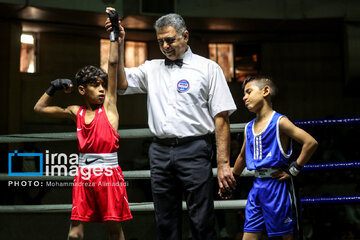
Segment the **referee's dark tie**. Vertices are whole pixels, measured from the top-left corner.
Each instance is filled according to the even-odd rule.
[[[169,60],[171,59],[165,58],[165,65],[168,66],[173,66],[171,65],[175,64],[181,68],[183,64],[183,59]]]

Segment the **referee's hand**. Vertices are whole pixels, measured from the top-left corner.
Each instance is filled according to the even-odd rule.
[[[232,192],[226,191],[227,190],[223,191],[222,192],[219,188],[218,195],[219,195],[221,199],[226,200],[231,199],[232,197]]]
[[[225,192],[226,191],[231,192],[236,189],[236,181],[231,170],[230,166],[223,164],[225,165],[218,165],[218,170],[217,174],[219,187],[221,192]]]

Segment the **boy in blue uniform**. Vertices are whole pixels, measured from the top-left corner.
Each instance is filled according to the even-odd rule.
[[[271,98],[275,93],[275,87],[273,83],[269,78],[259,76],[257,77],[249,77],[243,82],[244,95],[243,99],[247,108],[252,112],[256,114],[256,118],[247,124],[244,131],[244,142],[240,153],[235,163],[233,171],[233,175],[240,175],[246,166],[250,170],[254,170],[255,174],[253,186],[249,194],[245,212],[245,220],[243,240],[255,240],[260,239],[262,232],[267,232],[269,237],[277,237],[282,236],[282,239],[287,240],[293,239],[292,235],[294,222],[292,214],[291,203],[288,184],[285,180],[297,175],[303,166],[307,163],[317,147],[318,143],[313,137],[303,130],[297,127],[286,117],[276,112],[272,108]],[[291,139],[293,139],[302,145],[302,150],[296,161],[289,163],[289,159],[292,152]],[[220,195],[224,195],[225,189],[220,189]]]

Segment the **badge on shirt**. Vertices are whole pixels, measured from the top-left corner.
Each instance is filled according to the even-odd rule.
[[[181,93],[185,92],[189,90],[190,86],[189,82],[187,80],[183,79],[184,80],[180,80],[177,84],[177,90],[180,94]]]

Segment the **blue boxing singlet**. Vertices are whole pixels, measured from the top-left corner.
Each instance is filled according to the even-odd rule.
[[[292,151],[291,141],[290,144],[289,149],[286,154],[283,149],[280,141],[279,124],[280,118],[285,116],[274,111],[270,120],[265,128],[258,134],[254,134],[254,127],[255,119],[248,123],[245,128],[246,134],[246,144],[245,148],[246,158],[246,163],[248,170],[254,170],[264,168],[280,167],[287,163],[291,155]]]

